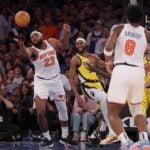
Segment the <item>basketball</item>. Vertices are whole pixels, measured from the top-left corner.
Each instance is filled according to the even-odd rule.
[[[15,23],[20,27],[24,27],[28,26],[28,25],[30,22],[30,16],[28,12],[24,11],[18,11],[15,15]]]

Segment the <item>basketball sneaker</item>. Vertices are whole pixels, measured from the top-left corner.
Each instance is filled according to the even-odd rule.
[[[73,141],[72,139],[68,138],[63,138],[61,137],[59,141],[60,143],[64,144],[68,144],[74,146],[76,146],[78,144],[77,141]]]
[[[99,143],[102,145],[105,145],[114,143],[119,142],[119,140],[117,136],[113,134],[111,134],[109,135]]]
[[[145,140],[141,140],[143,141],[139,141],[139,144],[140,150],[150,150],[150,142]]]
[[[54,144],[53,144],[52,140],[49,140],[45,137],[44,136],[41,140],[40,147],[40,149],[46,149],[53,148]]]

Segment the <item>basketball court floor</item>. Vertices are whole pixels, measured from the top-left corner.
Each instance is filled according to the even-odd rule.
[[[48,150],[52,150],[119,150],[119,145],[121,144],[117,143],[105,146],[100,145],[96,146],[95,144],[95,146],[86,144],[83,142],[80,143],[76,146],[71,146],[67,145],[65,146],[57,142],[55,142],[54,145],[55,146],[51,149]],[[46,150],[48,149],[42,149],[39,147],[39,143],[37,142],[27,141],[24,141],[20,142],[0,142],[0,150]]]

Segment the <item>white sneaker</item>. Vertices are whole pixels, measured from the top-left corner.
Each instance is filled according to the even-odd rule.
[[[109,134],[106,138],[99,143],[102,145],[111,144],[119,141],[118,137],[115,135],[111,134],[110,135]]]
[[[89,138],[94,139],[98,138],[100,136],[94,131]]]
[[[81,132],[80,136],[80,140],[81,142],[85,142],[86,140],[86,132]]]
[[[138,142],[139,144],[140,149],[143,150],[150,150],[150,142],[145,140],[140,141]]]

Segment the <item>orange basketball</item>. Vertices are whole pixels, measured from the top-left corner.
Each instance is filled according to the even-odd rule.
[[[28,25],[30,22],[30,16],[28,12],[24,11],[18,11],[15,15],[15,23],[20,27],[24,27],[28,26]]]

